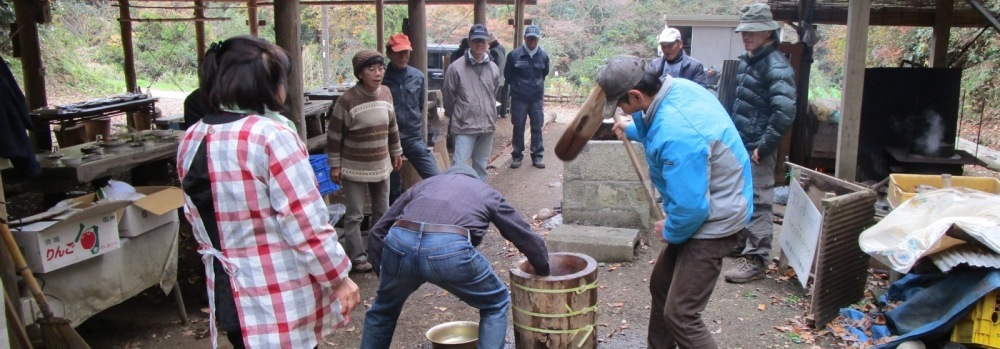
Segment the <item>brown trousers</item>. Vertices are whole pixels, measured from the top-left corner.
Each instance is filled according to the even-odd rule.
[[[701,312],[705,309],[721,271],[723,258],[727,255],[737,241],[736,233],[726,237],[715,239],[691,239],[682,244],[670,244],[662,250],[654,266],[650,280],[650,289],[652,300],[647,339],[649,349],[671,349],[676,347],[699,349],[714,349],[718,347],[711,334],[701,317]]]

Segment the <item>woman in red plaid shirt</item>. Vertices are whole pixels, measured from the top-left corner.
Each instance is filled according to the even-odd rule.
[[[224,330],[235,348],[314,348],[322,338],[349,321],[348,315],[360,301],[358,287],[347,277],[352,264],[338,242],[335,230],[328,222],[328,213],[317,186],[304,144],[295,132],[284,123],[276,122],[275,114],[283,108],[288,74],[291,68],[289,56],[281,48],[256,37],[239,36],[211,45],[201,69],[201,90],[206,93],[210,109],[206,116],[187,130],[178,148],[178,172],[185,195],[185,216],[191,222],[206,268],[213,346],[217,344],[215,323]]]

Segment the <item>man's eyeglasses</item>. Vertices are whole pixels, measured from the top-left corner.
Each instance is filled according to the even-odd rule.
[[[385,65],[373,65],[365,68],[364,69],[369,72],[373,73],[378,72],[383,72],[387,69]]]

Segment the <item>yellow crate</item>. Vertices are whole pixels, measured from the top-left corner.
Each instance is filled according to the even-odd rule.
[[[1000,291],[993,291],[979,300],[968,315],[957,323],[953,329],[951,341],[959,343],[974,344],[979,347],[990,348],[1000,348]]]
[[[897,207],[907,200],[916,195],[916,189],[918,185],[925,185],[940,188],[942,187],[942,177],[938,175],[891,174],[888,189],[887,199],[891,207]],[[995,178],[983,177],[952,176],[952,187],[962,187],[974,189],[989,193],[1000,194],[1000,180]]]

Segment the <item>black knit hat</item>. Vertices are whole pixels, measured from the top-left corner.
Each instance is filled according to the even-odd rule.
[[[370,49],[358,51],[352,59],[352,66],[355,77],[360,80],[361,70],[369,66],[376,64],[384,64],[384,60],[381,53]]]

